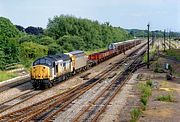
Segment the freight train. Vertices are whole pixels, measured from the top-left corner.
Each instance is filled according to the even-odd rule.
[[[79,51],[79,50],[63,54],[61,54],[51,55],[40,58],[33,62],[33,65],[31,69],[31,81],[34,88],[35,89],[48,88],[52,86],[56,81],[62,81],[67,79],[73,75],[74,75],[80,72],[84,71],[88,68],[99,63],[112,57],[121,53],[125,53],[125,51],[135,46],[140,44],[143,41],[138,39],[137,39],[135,40],[131,40],[115,43],[111,43],[108,47],[108,49],[103,51],[91,54],[88,57],[83,51]]]

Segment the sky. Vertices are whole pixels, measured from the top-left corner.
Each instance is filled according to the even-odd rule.
[[[37,26],[41,27],[46,28],[48,21],[48,19],[52,19],[55,15],[71,15],[82,18],[87,18],[93,20],[97,20],[101,23],[108,22],[114,26],[119,26],[123,28],[130,29],[134,28],[139,29],[147,29],[147,24],[150,23],[150,30],[162,30],[167,29],[173,31],[180,31],[180,0],[0,0],[0,16],[2,16],[10,19],[14,24],[21,25],[25,27],[32,26]]]

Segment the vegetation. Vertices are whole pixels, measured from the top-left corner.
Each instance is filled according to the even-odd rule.
[[[171,94],[167,94],[169,95],[161,95],[156,98],[156,100],[161,101],[170,102],[174,102],[174,100]]]
[[[139,87],[141,94],[140,100],[142,104],[142,110],[145,110],[146,108],[147,103],[148,99],[151,95],[152,93],[152,88],[151,90],[152,86],[152,81],[149,80],[145,83],[147,84],[141,84],[143,83],[139,84]]]
[[[0,16],[0,70],[5,70],[5,67],[10,64],[19,62],[23,64],[27,68],[31,65],[34,60],[42,56],[66,52],[77,50],[83,50],[88,52],[107,48],[107,45],[113,42],[121,41],[126,40],[132,37],[123,29],[119,27],[113,27],[108,23],[101,24],[97,21],[93,21],[86,19],[77,18],[72,16],[66,16],[62,15],[60,16],[56,16],[52,19],[50,19],[45,30],[40,27],[34,27],[30,26],[26,28],[19,25],[13,25],[9,19]]]
[[[139,108],[135,108],[137,107],[132,108],[130,113],[131,115],[131,120],[129,121],[134,122],[136,122],[140,115],[141,115],[142,111],[144,111],[146,108],[147,102],[152,93],[152,89],[153,85],[152,81],[148,80],[148,81],[145,82],[147,83],[142,83],[138,84],[138,87],[141,93],[140,101],[141,103],[141,107]]]
[[[1,17],[0,18],[0,55],[1,53],[0,58],[0,69],[2,70],[4,69],[6,64],[18,62],[19,61],[18,59],[20,50],[18,42],[15,40],[21,36],[20,30],[19,32],[14,25],[10,22],[11,21],[5,18]]]
[[[43,34],[43,28],[39,27],[34,27],[30,26],[25,29],[24,30],[26,33],[31,34],[38,35]]]
[[[131,118],[130,122],[136,122],[142,112],[139,108],[135,108],[131,109],[130,115],[131,113]]]
[[[180,52],[179,54],[180,50],[180,49],[169,49],[171,50],[166,50],[166,55],[170,56],[175,58],[175,59],[180,61]]]
[[[129,39],[130,37],[127,32],[123,29],[119,27],[113,27],[108,23],[101,24],[97,21],[93,21],[86,19],[76,18],[72,16],[66,16],[62,15],[60,16],[56,16],[51,20],[50,18],[46,31],[45,29],[45,34],[53,38],[54,39],[59,41],[60,46],[64,47],[68,47],[68,49],[65,49],[65,51],[81,49],[86,50],[92,50],[105,47],[110,43],[113,42],[121,41]],[[74,43],[75,41],[77,45],[73,45]]]
[[[164,71],[164,70],[161,65],[157,60],[154,64],[153,68],[154,72],[159,73],[163,73]]]
[[[8,73],[1,71],[0,72],[0,82],[8,79],[16,77],[17,75],[13,73]]]
[[[25,42],[21,44],[21,51],[20,56],[21,54],[21,59],[20,59],[22,63],[23,63],[26,68],[28,68],[34,60],[35,59],[39,57],[41,57],[48,54],[48,48],[45,46],[41,45],[31,42]]]
[[[148,31],[146,30],[132,29],[127,29],[127,30],[131,36],[132,35],[134,37],[147,37],[148,33]],[[156,31],[151,31],[150,34],[150,36],[161,37],[165,36],[164,35],[164,31],[158,30],[154,30]],[[172,32],[170,33],[171,37],[179,37],[180,35],[180,33],[178,32]],[[168,35],[167,31],[166,34],[167,35]]]

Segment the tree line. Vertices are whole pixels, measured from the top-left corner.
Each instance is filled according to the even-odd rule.
[[[133,29],[126,29],[131,36],[136,37],[147,37],[148,35],[148,31],[147,30]],[[150,36],[161,37],[165,36],[164,35],[164,31],[158,30],[154,30],[156,31],[150,31]],[[172,37],[179,37],[180,35],[180,33],[178,32],[171,32],[169,33],[167,32],[165,33],[167,37],[168,36],[170,35]]]
[[[114,27],[107,22],[103,23],[99,23],[98,21],[94,21],[87,19],[77,18],[72,16],[64,15],[56,16],[48,21],[47,27],[44,29],[40,27],[36,27],[30,26],[26,28],[19,25],[15,25],[8,19],[0,16],[0,69],[3,70],[7,64],[15,63],[20,61],[25,67],[29,67],[35,59],[46,55],[50,55],[72,51],[76,50],[80,50],[89,51],[107,47],[108,44],[115,42],[126,40],[132,38],[132,37],[127,31],[122,28],[118,27]]]

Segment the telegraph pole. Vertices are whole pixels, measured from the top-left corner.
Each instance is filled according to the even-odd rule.
[[[171,45],[170,44],[170,35],[171,31],[169,31],[169,50]]]
[[[165,45],[166,33],[165,35],[166,32],[164,28],[164,53],[165,51]]]
[[[149,69],[149,38],[150,34],[149,36],[149,30],[150,24],[146,25],[148,26],[148,45],[147,58],[147,69]]]

